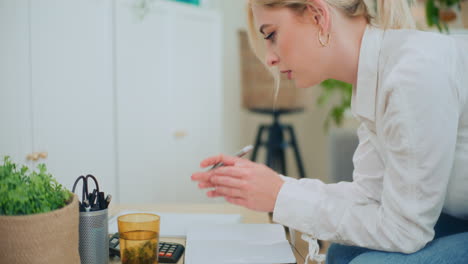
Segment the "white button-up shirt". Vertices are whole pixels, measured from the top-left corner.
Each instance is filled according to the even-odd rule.
[[[420,249],[434,238],[434,226],[442,211],[458,218],[468,219],[468,36],[451,36],[411,30],[381,30],[368,25],[363,37],[360,52],[357,85],[353,91],[351,110],[361,123],[358,131],[359,143],[353,158],[354,165],[353,182],[343,182],[328,185],[317,179],[295,179],[287,177],[278,195],[273,214],[273,220],[319,239],[380,250],[410,253]]]

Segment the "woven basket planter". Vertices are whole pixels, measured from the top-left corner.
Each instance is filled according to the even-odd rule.
[[[79,217],[78,198],[75,194],[72,200],[64,207],[50,212],[30,215],[10,216],[0,216],[0,263],[31,264],[53,264],[58,263],[79,264],[80,260],[78,248],[79,238]]]

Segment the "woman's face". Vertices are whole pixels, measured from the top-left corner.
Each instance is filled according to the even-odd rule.
[[[318,34],[319,28],[316,23],[313,15],[308,9],[303,16],[300,16],[290,9],[286,8],[277,8],[273,9],[254,5],[252,9],[257,30],[259,30],[265,39],[266,57],[265,59],[268,66],[277,66],[282,75],[286,75],[290,79],[294,80],[296,87],[303,88],[309,87],[321,83],[325,78],[324,67],[326,63],[325,56],[323,49],[318,40]]]

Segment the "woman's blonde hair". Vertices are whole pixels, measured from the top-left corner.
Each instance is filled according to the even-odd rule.
[[[377,0],[377,7],[374,7],[376,11],[375,16],[371,11],[374,9],[364,0],[324,0],[327,4],[340,10],[350,17],[357,17],[362,16],[366,18],[369,23],[374,25],[383,29],[411,29],[415,28],[415,22],[411,12],[408,0]],[[271,8],[280,8],[282,7],[289,8],[300,15],[306,10],[309,5],[315,8],[313,1],[307,0],[248,0],[247,4],[248,32],[249,40],[252,48],[259,59],[265,64],[265,50],[263,40],[255,27],[252,6],[256,5]],[[267,67],[272,73],[275,78],[276,95],[279,87],[279,74],[278,69]]]

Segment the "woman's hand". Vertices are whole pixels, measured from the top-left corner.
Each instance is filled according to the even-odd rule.
[[[278,193],[284,182],[276,172],[264,165],[252,162],[248,160],[224,155],[217,156],[208,158],[202,161],[201,164],[202,169],[220,162],[224,162],[224,166],[205,172],[194,173],[191,178],[195,181],[199,181],[198,188],[215,188],[207,192],[207,197],[218,197],[223,196],[230,203],[246,207],[253,210],[269,212],[273,211]]]

